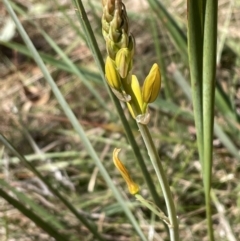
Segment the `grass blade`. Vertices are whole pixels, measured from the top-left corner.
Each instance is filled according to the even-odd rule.
[[[214,108],[215,81],[216,73],[216,57],[217,35],[217,23],[218,1],[207,0],[206,3],[205,17],[204,22],[203,55],[203,118],[204,126],[203,130],[204,146],[204,174],[203,172],[205,194],[206,208],[208,224],[208,234],[209,240],[213,241],[214,239],[212,219],[211,208],[211,199],[210,195],[212,175],[212,156],[213,146],[212,142],[213,138]]]
[[[43,61],[61,70],[65,71],[69,73],[76,74],[78,73],[78,71],[82,73],[83,76],[84,74],[84,79],[87,79],[95,82],[96,83],[102,83],[102,81],[99,74],[97,73],[91,72],[88,70],[80,66],[77,66],[75,65],[78,70],[77,72],[75,68],[70,68],[62,61],[55,58],[57,57],[52,57],[51,55],[44,53],[39,52],[40,57],[44,60]],[[15,50],[22,54],[23,54],[32,58],[34,57],[27,47],[21,44],[13,42],[6,42],[0,41],[0,44],[5,46],[13,50]]]
[[[193,106],[195,123],[197,131],[197,139],[199,155],[202,167],[204,173],[203,152],[203,118],[202,95],[202,69],[203,47],[203,29],[202,16],[202,12],[200,7],[201,1],[198,1],[198,7],[196,7],[196,2],[189,0],[188,3],[188,46],[189,64],[190,70],[191,82],[193,101]]]
[[[185,63],[188,63],[187,50],[187,40],[185,35],[178,25],[177,24],[161,2],[156,0],[148,0],[149,4],[154,12],[155,12],[157,16],[164,24],[168,30],[172,37],[174,41],[175,45],[181,54],[182,57]]]
[[[68,56],[64,52],[55,42],[38,24],[34,22],[29,22],[37,28],[44,38],[48,43],[61,58],[64,62],[66,66],[74,71],[79,78],[80,79],[81,79],[83,83],[88,89],[91,93],[98,101],[98,102],[103,108],[104,109],[109,112],[109,110],[106,106],[106,104],[105,102],[99,94],[91,84],[85,77],[80,70],[76,66]],[[18,13],[25,17],[27,16],[25,12],[21,10],[22,11],[18,10]]]
[[[12,153],[18,157],[20,161],[38,177],[49,189],[53,194],[59,198],[62,202],[77,218],[79,220],[97,237],[100,241],[105,241],[97,231],[95,227],[82,215],[78,212],[76,208],[64,197],[60,194],[60,192],[51,185],[41,174],[34,166],[34,165],[26,160],[11,144],[1,133],[0,135],[0,140]]]
[[[1,188],[0,189],[0,196],[3,198],[16,208],[21,212],[27,217],[32,220],[35,224],[41,228],[52,237],[53,237],[57,240],[62,241],[68,241],[69,239],[62,234],[61,234],[54,228],[48,223],[41,218],[41,217],[37,215],[29,209],[24,206],[26,205],[24,205],[14,198],[9,195]]]
[[[172,98],[172,94],[168,78],[167,77],[166,70],[166,66],[164,60],[163,54],[162,53],[161,44],[159,44],[158,37],[157,22],[154,16],[151,16],[150,21],[152,32],[154,42],[156,53],[158,59],[158,63],[161,71],[161,78],[164,85],[164,92],[167,100]]]
[[[27,205],[38,215],[41,217],[44,217],[44,220],[48,223],[53,226],[57,229],[60,230],[64,230],[65,228],[61,222],[54,216],[52,215],[47,211],[36,203],[23,193],[18,191],[7,183],[4,180],[0,179],[0,185],[8,190],[9,190],[15,194],[18,199],[18,200]]]

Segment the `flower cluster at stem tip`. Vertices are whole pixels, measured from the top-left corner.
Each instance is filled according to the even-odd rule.
[[[121,0],[102,0],[103,9],[102,24],[102,32],[106,43],[106,47],[108,54],[105,65],[105,73],[107,82],[115,95],[122,101],[126,102],[129,110],[133,118],[138,122],[142,124],[146,124],[149,122],[150,116],[148,112],[148,104],[154,102],[159,93],[161,85],[161,74],[158,65],[154,63],[149,73],[145,79],[142,88],[136,76],[132,74],[133,59],[135,44],[134,38],[129,32],[128,20],[125,6]]]

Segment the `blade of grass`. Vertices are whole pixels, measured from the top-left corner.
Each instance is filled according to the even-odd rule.
[[[85,43],[86,45],[87,43],[87,41],[84,35],[80,29],[75,23],[68,15],[62,6],[57,0],[53,0],[55,4],[66,19],[71,27],[73,29],[74,29],[77,34]]]
[[[39,52],[40,57],[47,63],[61,70],[63,70],[69,73],[77,74],[77,72],[75,68],[73,69],[68,67],[63,61],[56,59],[56,57],[52,57],[51,55],[44,53]],[[9,48],[17,51],[20,53],[30,57],[33,58],[33,56],[31,52],[27,49],[27,47],[21,44],[12,42],[6,42],[0,41],[0,44],[5,46]],[[102,83],[102,81],[99,74],[88,70],[83,67],[79,66],[76,65],[76,67],[84,76],[84,78],[97,83]]]
[[[18,199],[18,200],[27,205],[29,205],[27,206],[38,215],[40,216],[38,217],[43,217],[43,221],[44,220],[55,228],[59,230],[63,230],[67,227],[64,227],[62,223],[56,218],[56,216],[51,215],[49,211],[47,211],[32,200],[23,193],[18,191],[7,183],[4,180],[0,179],[0,185],[8,190],[14,193]]]
[[[60,194],[61,193],[49,183],[46,178],[44,178],[39,171],[35,168],[33,164],[27,161],[11,144],[1,133],[0,135],[0,140],[14,155],[18,157],[20,161],[40,179],[56,197],[58,197],[65,206],[75,215],[77,219],[83,223],[92,233],[98,240],[102,241],[106,240],[97,232],[96,227],[95,227],[84,217],[86,216],[81,215],[78,211],[65,197]]]
[[[155,17],[153,16],[151,16],[149,21],[150,21],[152,32],[155,48],[158,60],[158,63],[160,67],[161,73],[161,78],[164,85],[164,92],[167,100],[172,98],[172,95],[168,79],[166,73],[166,67],[163,56],[162,55],[162,51],[160,43],[159,45],[158,36],[157,23]]]
[[[202,167],[202,172],[204,172],[203,153],[204,153],[203,148],[203,118],[202,95],[202,69],[203,47],[203,21],[202,23],[203,16],[200,5],[201,5],[201,1],[197,1],[197,7],[195,2],[188,0],[188,47],[189,63],[190,71],[193,102],[194,117],[197,133],[197,139],[199,155],[200,160]]]
[[[125,202],[117,188],[115,186],[108,173],[103,165],[94,149],[86,135],[82,127],[73,113],[68,104],[62,95],[55,82],[52,78],[43,62],[38,53],[17,17],[10,4],[8,0],[3,0],[5,6],[15,23],[19,32],[28,48],[32,53],[36,62],[42,71],[45,78],[51,87],[53,92],[55,95],[58,101],[75,130],[80,137],[86,149],[99,169],[99,170],[106,182],[110,189],[112,190],[115,197],[123,209],[123,210],[142,240],[146,240],[146,239],[135,218],[129,208],[125,204]],[[87,228],[92,228],[91,232],[94,232],[94,234],[99,240],[103,240],[97,231],[93,229],[91,225]],[[84,216],[79,216],[82,218]],[[87,222],[84,224],[87,225]]]
[[[155,12],[157,16],[164,24],[168,30],[172,37],[175,43],[175,45],[181,54],[181,55],[183,59],[186,64],[188,63],[187,50],[187,40],[186,36],[168,12],[164,6],[160,1],[154,0],[148,0],[149,4],[154,12]]]
[[[72,61],[64,52],[55,42],[36,22],[30,21],[31,24],[36,27],[37,30],[41,33],[44,38],[48,43],[61,58],[68,67],[68,68],[72,69],[83,83],[88,89],[91,93],[97,100],[99,104],[103,107],[103,109],[109,112],[109,110],[106,105],[106,103],[99,94],[96,90],[91,84],[85,77],[82,73],[76,66]],[[19,10],[19,8],[17,8],[17,12],[22,15],[22,16],[27,17],[27,13],[22,10]]]
[[[213,241],[214,239],[212,217],[210,189],[211,191],[212,169],[212,160],[213,142],[212,144],[213,136],[214,110],[215,79],[216,75],[216,57],[217,35],[217,23],[218,1],[207,0],[206,3],[205,17],[204,22],[203,55],[203,120],[204,126],[203,130],[204,156],[204,171],[203,175],[204,183],[207,219],[208,221],[208,236],[209,240]]]
[[[229,152],[239,160],[240,160],[240,156],[238,152],[238,148],[236,146],[232,141],[222,129],[221,126],[220,127],[216,121],[214,123],[214,132],[221,142],[226,148]],[[191,98],[191,89],[187,81],[183,77],[183,76],[178,74],[181,74],[179,73],[176,75],[174,75],[174,79],[179,86],[183,89],[184,88],[186,89],[185,90],[184,93],[189,100],[189,101],[193,100]],[[175,80],[175,78],[181,77],[181,80]],[[188,88],[185,88],[186,86],[188,86]],[[184,81],[184,85],[183,83]]]
[[[61,234],[54,228],[50,224],[45,221],[39,216],[37,215],[29,209],[24,206],[26,205],[24,205],[14,198],[9,195],[1,188],[0,189],[0,196],[16,208],[21,212],[27,217],[31,220],[38,226],[41,228],[52,237],[59,241],[67,241],[70,239],[65,236],[66,235]]]
[[[182,114],[180,115],[184,116],[185,119],[195,121],[191,112],[183,112],[180,107],[179,107],[172,102],[169,102],[165,100],[158,98],[152,105],[152,107],[161,111],[162,110],[173,115],[179,112],[180,114],[182,111]],[[240,160],[240,156],[237,148],[231,140],[217,123],[215,120],[214,127],[214,132],[221,142],[232,155],[239,160]]]

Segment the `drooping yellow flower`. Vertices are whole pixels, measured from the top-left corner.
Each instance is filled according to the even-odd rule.
[[[157,64],[155,62],[152,67],[150,71],[143,84],[142,93],[142,97],[144,102],[146,103],[150,103],[154,102],[158,95],[160,90],[161,84],[161,76],[159,68]]]
[[[113,152],[113,161],[115,165],[119,171],[126,182],[128,186],[129,192],[133,195],[137,194],[139,191],[139,186],[134,182],[133,181],[128,171],[121,161],[119,160],[118,155],[121,149],[119,149],[115,148]]]
[[[119,91],[121,90],[121,80],[118,71],[116,70],[116,66],[113,60],[108,56],[106,60],[105,67],[105,73],[107,81],[110,86],[111,87]]]

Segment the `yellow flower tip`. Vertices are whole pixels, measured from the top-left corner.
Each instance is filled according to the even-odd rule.
[[[130,194],[134,195],[138,193],[140,189],[138,185],[139,184],[137,184],[133,182],[129,184],[128,185],[128,189]]]
[[[105,71],[106,79],[108,83],[112,88],[117,90],[120,91],[121,89],[121,82],[120,77],[116,69],[116,66],[113,60],[108,56],[106,60],[105,67]]]
[[[117,52],[115,61],[116,63],[117,69],[119,73],[122,78],[126,78],[128,74],[131,69],[132,65],[132,58],[131,53],[128,48],[122,48]]]
[[[150,103],[154,102],[158,95],[160,90],[161,84],[161,77],[160,70],[157,64],[155,62],[152,67],[149,73],[144,82],[142,90],[142,97],[144,102],[146,103]]]
[[[131,86],[133,92],[136,98],[136,100],[141,110],[142,110],[143,102],[141,88],[138,80],[136,75],[132,75]],[[137,113],[140,114],[142,113]]]
[[[130,194],[134,195],[139,192],[139,186],[134,182],[133,181],[128,171],[124,165],[120,160],[118,157],[118,155],[121,150],[122,149],[119,149],[115,148],[113,152],[113,160],[114,164],[117,168],[126,182],[127,183]]]

